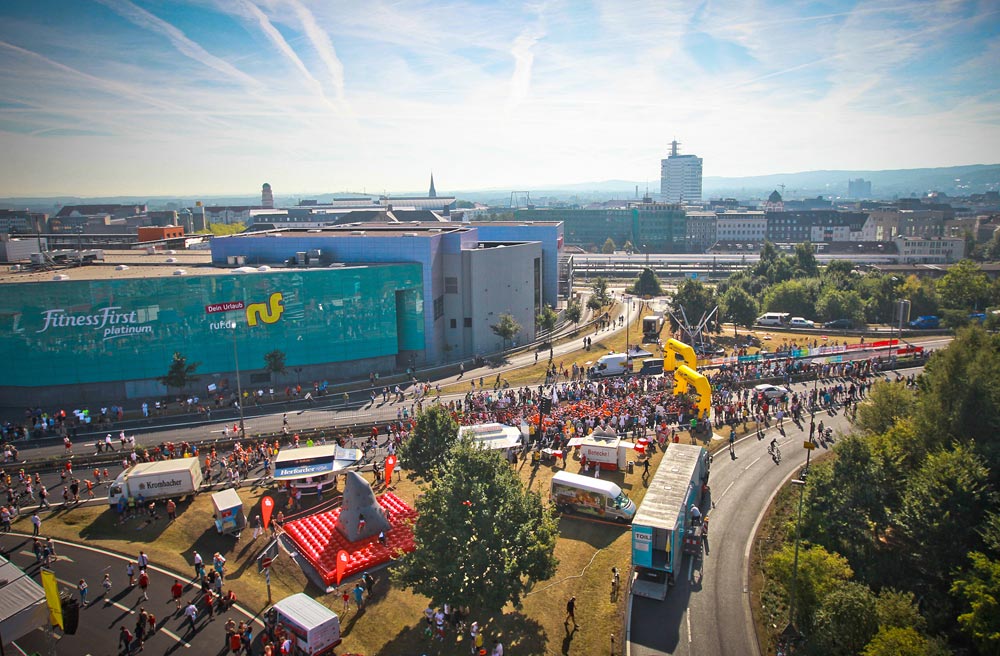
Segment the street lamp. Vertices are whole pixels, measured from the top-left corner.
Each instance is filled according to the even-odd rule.
[[[242,393],[238,355],[237,342],[237,324],[235,321],[227,322],[227,327],[231,329],[233,343],[234,359],[237,383],[238,399],[237,406],[239,411],[240,423],[240,439],[246,439],[245,428],[244,411],[243,407],[244,401]]]
[[[629,320],[630,298],[627,294],[623,294],[622,299],[625,305],[626,321],[626,355],[628,360],[628,355],[630,351],[629,346]]]
[[[799,487],[800,494],[796,526],[792,584],[790,592],[789,613],[789,623],[784,633],[791,638],[797,636],[797,630],[795,627],[795,602],[797,583],[797,574],[800,534],[800,530],[804,493],[805,481],[800,479],[793,479],[791,483]]]
[[[911,308],[911,301],[906,299],[899,299],[898,304],[899,317],[898,320],[898,338],[896,347],[897,355],[898,357],[899,345],[902,341],[902,329],[904,318],[904,313],[903,308],[905,303],[906,309],[906,315],[908,318]],[[890,336],[890,343],[891,341],[891,334]],[[892,359],[890,356],[890,362]]]

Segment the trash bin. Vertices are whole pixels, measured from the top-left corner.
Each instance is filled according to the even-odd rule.
[[[636,461],[628,461],[627,466],[627,472],[628,474],[632,474],[634,470],[635,462]]]

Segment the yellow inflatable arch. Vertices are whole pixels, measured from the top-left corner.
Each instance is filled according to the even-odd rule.
[[[688,392],[689,388],[693,387],[695,392],[698,396],[697,406],[699,411],[699,418],[708,418],[711,406],[711,387],[706,377],[698,373],[693,369],[685,365],[680,365],[675,372],[675,382],[674,395]]]
[[[664,372],[673,372],[677,367],[678,355],[691,370],[696,369],[696,355],[693,348],[675,339],[671,338],[666,343],[664,357]]]

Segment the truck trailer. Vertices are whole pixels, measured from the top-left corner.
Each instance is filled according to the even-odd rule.
[[[180,497],[195,494],[199,491],[203,481],[203,477],[200,464],[196,457],[137,464],[122,472],[109,487],[108,500],[111,506],[116,506],[120,498],[141,498],[145,501],[171,497]]]

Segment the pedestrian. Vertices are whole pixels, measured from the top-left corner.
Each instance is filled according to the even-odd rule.
[[[176,609],[179,610],[181,609],[181,599],[183,595],[183,586],[180,582],[179,579],[175,579],[173,584],[171,588],[171,593],[172,597],[175,602]]]
[[[504,652],[503,645],[498,639],[494,639],[494,645],[491,656],[503,656]]]
[[[166,510],[169,521],[174,521],[176,518],[176,504],[172,499],[168,499],[166,503]]]
[[[254,520],[254,529],[253,536],[252,540],[256,540],[263,532],[263,526],[262,519],[260,515],[255,515]]]
[[[137,559],[137,564],[140,570],[144,570],[148,568],[149,563],[149,559],[144,551],[140,551],[140,553]]]
[[[578,626],[575,619],[575,605],[576,599],[573,595],[568,601],[566,607],[567,615],[564,624],[568,624],[571,619],[572,619],[574,627]]]
[[[184,611],[185,619],[189,622],[190,628],[192,632],[196,631],[197,609],[193,602],[188,604]]]
[[[78,584],[78,588],[80,599],[80,607],[87,607],[87,601],[88,585],[85,580],[86,579],[81,578]]]
[[[51,557],[51,561],[54,562],[57,560],[57,555],[54,540],[50,537],[46,537],[46,547],[47,547]]]
[[[124,625],[120,627],[119,648],[121,654],[127,655],[131,653],[131,648],[133,636]]]
[[[204,569],[203,560],[199,553],[195,550],[193,557],[193,563],[195,575],[194,578],[196,580],[200,579],[204,573]]]
[[[368,572],[364,572],[361,578],[365,586],[367,594],[370,597],[372,593],[374,583],[374,579]]]
[[[147,590],[149,583],[149,577],[145,569],[141,569],[139,574],[138,581],[139,586],[142,591],[143,600],[148,600]]]
[[[112,586],[112,582],[109,573],[105,573],[102,583],[102,587],[103,591],[102,596],[103,599],[107,600],[109,594]]]
[[[134,564],[130,560],[126,567],[126,573],[129,579],[129,587],[134,587],[135,583],[135,576],[136,572]]]
[[[364,587],[359,583],[357,583],[353,590],[355,602],[359,610],[363,607],[363,601]]]
[[[345,588],[342,593],[343,607],[343,612],[345,613],[349,610],[350,604],[350,595],[346,587]]]
[[[643,477],[649,477],[650,462],[649,458],[646,458],[643,463]]]
[[[147,622],[148,626],[147,633],[149,635],[153,635],[156,631],[156,618],[153,613],[149,612],[147,615]]]
[[[204,599],[204,603],[207,615],[209,616],[210,620],[214,620],[214,599],[215,595],[210,588],[205,592]]]
[[[41,523],[41,520],[36,510],[31,519],[33,530],[33,538],[39,536]]]
[[[140,612],[137,618],[134,634],[135,638],[135,642],[138,646],[138,651],[144,651],[144,644],[147,622],[147,618],[144,612]]]

